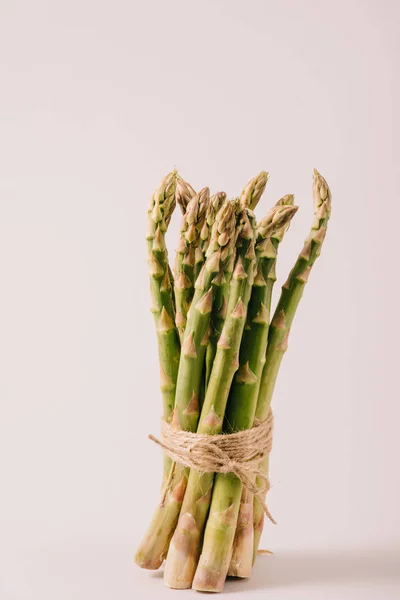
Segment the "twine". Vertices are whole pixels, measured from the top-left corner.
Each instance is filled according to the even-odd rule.
[[[163,449],[166,455],[170,457],[174,462],[202,472],[215,473],[233,473],[240,479],[244,487],[252,493],[260,501],[267,516],[274,524],[275,522],[265,503],[265,495],[270,487],[268,477],[259,468],[260,463],[270,452],[272,448],[273,428],[273,417],[271,409],[266,420],[255,424],[252,428],[229,434],[211,435],[194,433],[177,429],[162,419],[161,432],[161,441],[149,434],[149,438]],[[173,465],[164,489],[164,498],[170,487],[174,469]],[[263,483],[262,487],[255,485],[257,476]]]

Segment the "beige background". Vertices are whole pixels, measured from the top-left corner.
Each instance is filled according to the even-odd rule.
[[[279,526],[267,526],[262,545],[276,553],[259,561],[251,582],[230,582],[225,589],[236,597],[378,599],[400,597],[399,363],[398,227],[399,219],[399,4],[395,1],[240,0],[148,2],[83,0],[66,2],[1,0],[0,7],[0,557],[0,595],[2,600],[69,600],[179,597],[164,589],[161,578],[132,566],[133,553],[154,509],[161,471],[161,453],[146,440],[147,432],[157,433],[161,408],[158,386],[156,344],[149,304],[144,237],[147,201],[161,178],[174,166],[197,188],[206,185],[234,196],[258,170],[268,169],[272,176],[258,215],[285,193],[294,192],[301,208],[283,246],[277,273],[282,283],[307,233],[312,213],[311,178],[314,165],[329,181],[333,194],[333,217],[323,253],[313,272],[295,323],[274,399],[276,430],[269,504]]]

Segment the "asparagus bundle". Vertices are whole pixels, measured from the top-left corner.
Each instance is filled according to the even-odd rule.
[[[231,383],[238,364],[238,354],[246,316],[247,306],[251,291],[253,277],[255,256],[254,249],[254,217],[245,209],[238,214],[239,232],[237,254],[231,282],[231,288],[225,323],[217,345],[217,349],[197,430],[199,433],[212,435],[221,433],[225,409]],[[165,583],[171,587],[178,588],[186,588],[191,586],[198,560],[201,537],[208,511],[213,483],[213,474],[191,470],[178,524],[170,544],[165,571]]]
[[[320,252],[330,214],[331,195],[325,180],[314,170],[313,192],[315,212],[310,234],[285,284],[270,324],[271,301],[278,247],[297,209],[290,194],[285,196],[257,223],[254,212],[269,178],[265,171],[249,181],[236,200],[229,201],[222,191],[210,197],[208,187],[198,193],[174,171],[167,176],[153,195],[149,208],[147,241],[152,307],[158,340],[163,416],[167,429],[182,434],[185,430],[185,451],[188,457],[195,456],[197,447],[204,459],[202,442],[212,447],[210,469],[177,455],[173,447],[161,442],[166,451],[161,497],[148,530],[135,556],[136,563],[143,568],[158,569],[166,558],[164,581],[170,587],[216,592],[222,590],[227,574],[249,578],[262,531],[266,506],[261,500],[267,492],[268,452],[256,446],[251,459],[256,466],[251,468],[244,462],[250,473],[245,479],[232,457],[211,444],[223,433],[233,440],[236,432],[244,432],[246,441],[256,432],[258,425],[267,423],[274,388],[292,323],[311,269]],[[180,206],[183,216],[173,275],[168,263],[165,235],[176,203]]]

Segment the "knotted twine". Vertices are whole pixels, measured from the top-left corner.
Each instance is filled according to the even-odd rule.
[[[265,503],[265,496],[270,486],[267,475],[260,468],[260,463],[270,452],[272,448],[273,430],[273,415],[270,409],[267,419],[261,422],[256,422],[252,428],[228,434],[211,435],[195,433],[177,429],[162,419],[161,432],[161,441],[149,434],[149,439],[159,445],[174,462],[202,472],[215,473],[233,473],[240,479],[244,487],[256,497],[262,505],[265,513],[274,524],[275,522]],[[170,489],[174,468],[170,472],[163,494],[164,499]],[[264,484],[259,486],[255,483],[258,477]]]

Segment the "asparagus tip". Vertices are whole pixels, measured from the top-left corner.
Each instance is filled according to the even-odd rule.
[[[241,193],[239,200],[241,207],[250,209],[254,210],[258,203],[265,189],[266,185],[268,181],[269,175],[266,171],[261,171],[257,176],[250,180]]]
[[[176,186],[176,200],[181,210],[182,214],[185,214],[188,205],[191,199],[197,194],[190,184],[183,179],[177,172],[176,174],[176,179],[177,183]]]

